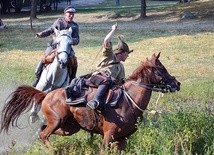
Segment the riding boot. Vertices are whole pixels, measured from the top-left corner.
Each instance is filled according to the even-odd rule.
[[[65,89],[65,93],[66,101],[67,103],[71,103],[72,101],[72,97],[71,99],[72,95],[70,89],[70,87],[68,85]]]
[[[67,103],[71,103],[72,101],[72,95],[73,91],[76,81],[76,79],[73,79],[70,83],[65,89],[65,93],[66,101]]]
[[[101,86],[100,84],[97,90],[96,94],[93,99],[94,100],[89,101],[87,104],[87,106],[94,110],[95,109],[100,105],[102,105],[105,111],[105,102],[107,93],[109,89],[109,84],[102,84]]]
[[[36,79],[33,81],[32,86],[35,87],[36,87],[36,86],[38,83],[41,76],[44,65],[43,61],[40,61],[37,66],[35,71],[35,75]]]
[[[71,80],[75,78],[76,78],[77,68],[79,66],[75,65],[77,66],[72,66],[72,67]]]

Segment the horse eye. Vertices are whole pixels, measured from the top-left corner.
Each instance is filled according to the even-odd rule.
[[[154,72],[155,75],[159,76],[159,72],[156,68],[154,71]]]

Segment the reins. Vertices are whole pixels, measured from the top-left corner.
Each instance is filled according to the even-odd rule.
[[[131,108],[131,105],[129,103],[129,100],[133,103],[137,109],[141,111],[142,112],[144,112],[144,110],[140,108],[137,104],[131,97],[127,92],[125,89],[125,87],[122,88],[124,89],[122,89],[125,95],[125,97],[127,97],[126,99],[128,103]],[[133,114],[134,112],[132,108]],[[128,100],[127,99],[127,98],[130,99]]]
[[[128,82],[136,86],[137,86],[151,90],[156,92],[160,92],[165,93],[169,91],[167,90],[162,89],[163,87],[164,89],[165,85],[160,84],[162,85],[148,84],[150,85],[146,84],[139,84],[138,82],[130,80],[126,80],[126,82]],[[160,88],[161,86],[162,88]]]
[[[47,77],[49,71],[49,67],[48,69],[46,68],[44,69],[47,69],[46,79],[47,83],[53,88],[59,88],[63,86],[67,80],[69,76],[69,73],[67,73],[67,74],[64,81],[61,85],[62,86],[57,86],[53,84],[52,85],[52,81],[51,83]],[[56,52],[56,56],[55,56],[57,60],[58,64],[59,63],[59,59],[58,55],[61,53],[66,53],[68,56],[68,58],[71,54],[66,51],[61,51],[63,52]],[[62,36],[66,36],[70,38],[71,40],[72,38],[70,35],[66,34],[62,34],[61,36],[60,34],[60,38]],[[72,52],[72,48],[71,46],[71,50]],[[53,62],[50,64],[49,64],[50,66]],[[57,44],[59,43],[54,43]]]
[[[45,69],[47,69],[46,80],[49,85],[53,88],[60,88],[64,85],[67,80],[68,76],[68,72],[64,81],[61,85],[62,86],[57,86],[51,83],[47,77],[49,71],[49,67],[48,70],[46,66]],[[50,65],[53,63],[49,64]]]
[[[73,38],[69,35],[65,33],[62,34],[58,37],[65,36],[66,36],[71,39]]]
[[[127,80],[126,82],[128,82],[136,86],[143,88],[148,89],[152,91],[159,92],[159,95],[156,101],[156,111],[157,109],[160,98],[161,97],[163,97],[164,93],[163,95],[163,90],[159,88],[153,88],[153,87],[158,85],[154,85],[148,86],[149,85],[140,84],[134,81]],[[132,107],[132,106],[131,105],[129,101],[131,101],[132,104],[139,110],[143,113],[146,109],[144,109],[140,108],[137,104],[128,93],[125,88],[126,87],[122,86],[122,91],[123,91],[125,95],[125,99],[126,99],[129,106]],[[132,111],[135,115],[134,109],[133,111],[133,107],[132,109]]]

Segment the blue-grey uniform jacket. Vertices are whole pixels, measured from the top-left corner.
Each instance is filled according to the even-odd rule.
[[[64,21],[66,20],[64,18],[60,18],[56,20],[51,27],[41,32],[41,36],[42,38],[45,37],[50,36],[48,35],[54,34],[54,28],[56,28],[57,26],[58,30],[69,29],[71,26],[72,30],[72,34],[73,44],[71,45],[78,45],[80,39],[79,38],[79,27],[77,23],[73,21],[71,22]],[[52,41],[49,43],[52,44]]]

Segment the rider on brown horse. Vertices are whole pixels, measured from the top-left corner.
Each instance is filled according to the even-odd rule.
[[[100,105],[104,105],[105,103],[106,94],[111,87],[112,83],[112,81],[117,81],[115,82],[121,84],[122,82],[125,78],[125,70],[123,64],[120,62],[126,60],[128,56],[128,54],[132,52],[133,50],[130,51],[128,46],[119,36],[118,48],[113,51],[111,40],[117,28],[117,24],[116,24],[112,26],[112,30],[108,33],[104,40],[103,48],[102,52],[103,54],[103,58],[101,62],[97,65],[97,70],[92,76],[90,79],[91,82],[98,87],[97,93],[96,94],[93,99],[87,103],[87,106],[93,109],[95,109]],[[67,102],[71,102],[71,98],[72,86],[68,86],[66,89],[66,94]]]
[[[79,43],[79,27],[77,23],[73,21],[74,15],[74,14],[76,11],[75,9],[69,6],[64,9],[64,18],[61,18],[57,19],[51,27],[43,31],[36,34],[36,37],[41,38],[43,38],[53,34],[53,38],[51,42],[49,43],[44,55],[45,55],[44,59],[39,62],[36,68],[35,73],[36,78],[32,85],[33,85],[35,88],[40,78],[44,65],[52,62],[55,56],[54,52],[53,52],[55,48],[56,50],[56,45],[54,42],[55,38],[54,29],[57,28],[58,30],[62,30],[72,28],[72,36],[71,34],[72,40],[72,45],[78,45]],[[70,79],[72,79],[76,77],[77,65],[77,60],[75,56],[75,52],[73,51],[70,52],[72,53],[70,56],[70,64],[72,64],[72,69],[71,67],[72,73],[70,76]]]

